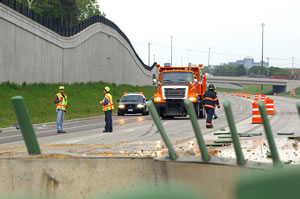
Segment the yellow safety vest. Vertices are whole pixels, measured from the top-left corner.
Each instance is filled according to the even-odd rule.
[[[67,96],[68,95],[64,94],[65,98],[64,99],[61,93],[57,93],[57,95],[60,101],[62,98],[62,101],[57,104],[56,105],[56,109],[66,110],[67,102]]]
[[[102,102],[103,103],[106,97],[108,99],[108,103],[109,104],[105,105],[102,106],[103,110],[103,111],[107,111],[115,109],[114,108],[113,104],[112,95],[108,93],[107,93],[104,98]]]

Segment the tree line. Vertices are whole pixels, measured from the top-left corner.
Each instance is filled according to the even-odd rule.
[[[203,72],[210,73],[211,75],[218,76],[261,76],[261,66],[254,66],[248,69],[243,66],[245,65],[231,64],[224,64],[220,65],[217,65],[208,67],[208,66],[203,67]],[[267,77],[275,75],[284,76],[288,76],[292,75],[290,71],[287,69],[286,69],[273,66],[269,67],[263,67],[263,76]]]
[[[100,11],[100,8],[96,0],[17,0],[21,3],[27,5],[31,9],[43,16],[51,19],[58,24],[64,27],[71,27],[93,16],[100,15],[105,16],[105,13]]]

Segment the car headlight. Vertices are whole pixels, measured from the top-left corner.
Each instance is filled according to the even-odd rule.
[[[156,102],[160,102],[161,101],[161,97],[155,97],[154,100]]]
[[[195,97],[190,97],[189,99],[190,101],[194,102],[198,99]]]
[[[125,105],[124,104],[120,104],[119,106],[118,104],[118,108],[123,109],[125,108]]]
[[[140,104],[139,105],[138,103],[137,108],[144,108],[144,105]]]

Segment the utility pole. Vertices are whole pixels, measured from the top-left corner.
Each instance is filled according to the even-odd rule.
[[[269,73],[270,61],[269,63],[270,57],[266,57],[268,65],[267,77],[269,78]]]
[[[208,60],[208,67],[209,69],[210,61],[210,52],[211,48],[209,47]]]
[[[148,43],[148,66],[150,66],[150,43]]]
[[[262,28],[262,52],[261,67],[261,74],[263,77],[263,69],[264,71],[263,66],[263,62],[264,58],[263,60],[264,45],[264,28],[265,24],[263,23],[261,24]],[[263,90],[263,83],[261,86],[261,90]]]
[[[173,38],[173,36],[171,34],[171,67],[172,65],[172,49],[173,45],[172,47],[173,43],[172,45],[173,40],[172,42]]]
[[[294,74],[294,61],[295,57],[292,57],[292,77]]]
[[[210,52],[211,48],[209,46],[208,59],[208,69],[209,73],[211,73],[210,68]]]

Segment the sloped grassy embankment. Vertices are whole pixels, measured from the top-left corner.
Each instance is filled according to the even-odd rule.
[[[6,127],[17,123],[10,100],[14,96],[23,96],[31,117],[32,123],[39,123],[55,121],[56,119],[55,106],[53,102],[55,94],[58,93],[59,84],[28,84],[18,85],[10,83],[2,83],[0,86],[0,128]],[[100,105],[98,102],[103,99],[104,96],[103,89],[106,85],[110,87],[113,98],[114,104],[117,105],[116,100],[120,98],[126,90],[127,91],[132,92],[143,91],[147,99],[151,99],[154,92],[154,86],[144,86],[118,85],[101,82],[96,83],[86,83],[64,84],[66,93],[68,97],[68,111],[65,117],[66,120],[71,119],[98,116],[103,113]]]

